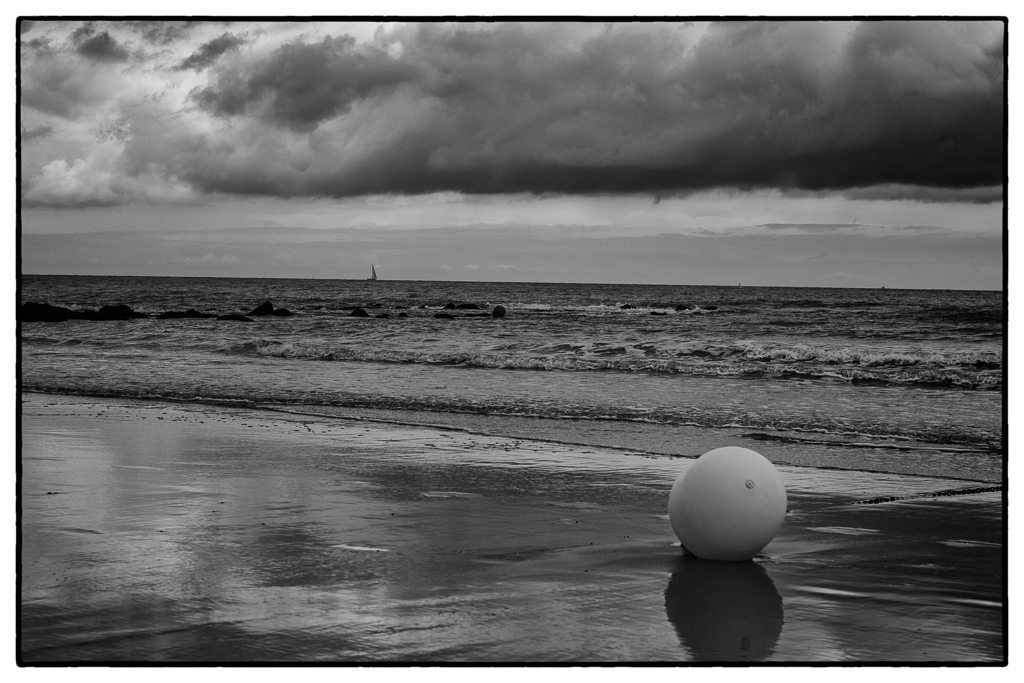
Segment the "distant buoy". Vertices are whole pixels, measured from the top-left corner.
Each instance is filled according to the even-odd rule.
[[[749,560],[772,540],[782,525],[787,505],[785,487],[776,469],[765,457],[754,451],[740,447],[723,447],[705,453],[674,483],[669,500],[669,516],[674,531],[685,549],[700,559],[735,561]]]

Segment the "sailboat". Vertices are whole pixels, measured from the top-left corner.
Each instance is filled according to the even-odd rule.
[[[373,264],[371,264],[371,277],[367,278],[367,280],[371,281],[375,281],[377,280],[377,276]]]

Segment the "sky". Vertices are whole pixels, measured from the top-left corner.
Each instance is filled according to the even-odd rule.
[[[399,279],[1002,289],[1004,80],[1003,23],[994,21],[754,21],[672,22],[296,22],[45,21],[20,24],[21,267],[26,273],[365,278],[373,263],[380,278]]]

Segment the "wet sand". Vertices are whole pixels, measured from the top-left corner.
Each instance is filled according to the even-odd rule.
[[[779,466],[789,496],[789,512],[780,534],[753,563],[712,563],[682,555],[666,515],[669,488],[693,460],[444,430],[236,408],[27,394],[23,396],[20,661],[25,662],[508,662],[1002,662],[1004,658],[1003,525],[1001,492],[930,495],[973,488],[962,480]]]

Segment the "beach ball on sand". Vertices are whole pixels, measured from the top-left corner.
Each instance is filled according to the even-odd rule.
[[[780,528],[787,509],[786,491],[780,476],[771,462],[757,452],[741,447],[723,447],[705,453],[674,483],[669,500],[669,516],[674,531],[686,550],[700,559],[735,561],[749,560],[772,540]]]

